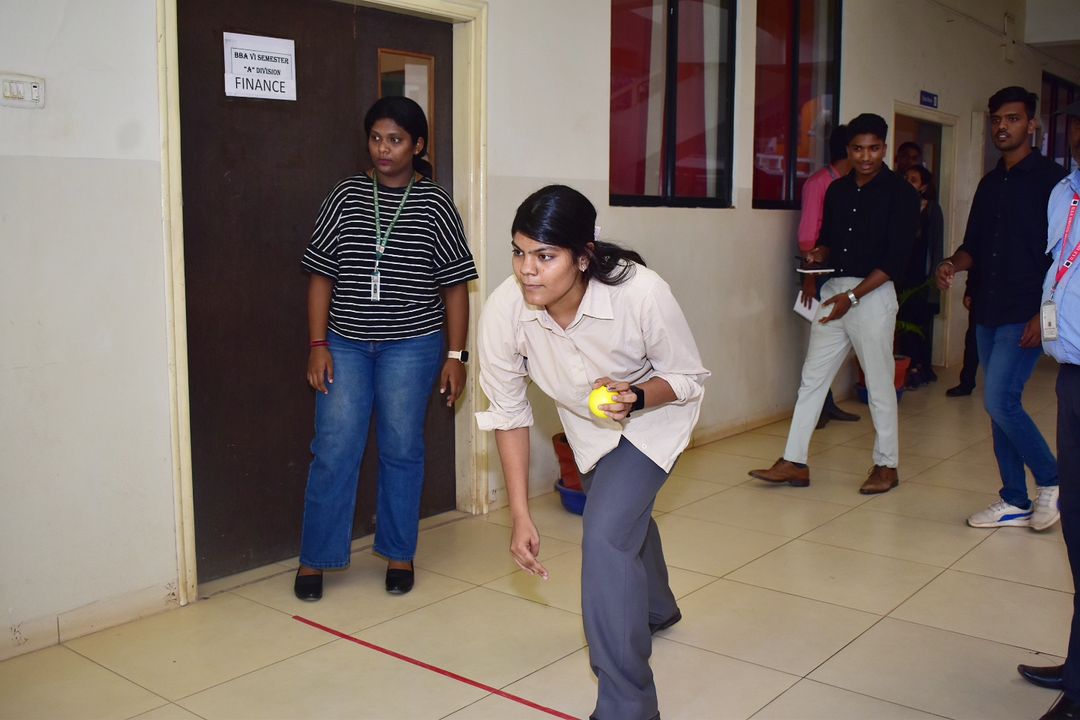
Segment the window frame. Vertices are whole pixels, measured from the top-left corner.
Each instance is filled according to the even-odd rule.
[[[677,104],[679,0],[665,0],[667,17],[665,54],[663,128],[661,143],[664,162],[661,174],[661,192],[657,195],[616,194],[610,192],[611,178],[609,169],[609,205],[615,207],[733,208],[734,120],[736,69],[736,57],[735,48],[738,0],[730,0],[726,37],[727,44],[723,56],[727,69],[727,91],[719,99],[732,111],[727,120],[727,131],[718,140],[717,157],[727,161],[726,173],[717,173],[716,180],[718,188],[716,197],[695,197],[674,195],[677,160]],[[609,117],[611,112],[609,91]]]
[[[1058,107],[1058,89],[1066,90],[1066,106],[1080,99],[1080,85],[1049,72],[1043,71],[1041,88],[1043,96],[1039,100],[1039,116],[1045,107],[1048,121],[1044,126],[1040,119],[1042,137],[1038,139],[1040,149],[1045,145],[1047,151],[1045,155],[1056,162],[1055,153],[1055,141],[1060,138],[1064,139],[1066,162],[1065,169],[1070,172],[1080,166],[1070,151],[1068,144],[1068,118],[1058,112],[1064,108]],[[1045,92],[1046,86],[1050,86],[1050,93]]]
[[[753,184],[751,184],[752,209],[801,210],[801,196],[796,200],[795,186],[797,177],[798,144],[788,141],[785,148],[785,172],[784,189],[790,200],[760,200],[753,197]],[[826,77],[827,83],[834,89],[831,110],[834,121],[833,128],[840,123],[840,91],[842,51],[843,12],[844,0],[834,0],[837,4],[832,50],[834,59],[831,70]],[[797,137],[799,119],[799,89],[798,74],[799,62],[791,63],[788,77],[791,83],[789,113],[787,129],[789,138]],[[798,59],[801,46],[801,8],[803,0],[791,0],[794,6],[791,30],[790,57]],[[754,131],[756,140],[756,121]],[[757,64],[755,56],[755,72]]]

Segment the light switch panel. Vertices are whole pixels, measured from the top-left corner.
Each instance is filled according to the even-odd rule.
[[[0,72],[0,106],[16,108],[35,109],[43,108],[45,104],[45,79],[43,78],[11,73]]]

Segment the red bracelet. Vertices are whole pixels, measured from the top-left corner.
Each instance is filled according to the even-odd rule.
[[[309,342],[309,348],[324,347],[329,347],[330,343],[326,340],[314,340]]]

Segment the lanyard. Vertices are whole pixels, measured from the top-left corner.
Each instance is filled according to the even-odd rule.
[[[1080,242],[1079,240],[1068,258],[1059,267],[1057,271],[1054,284],[1051,290],[1050,297],[1052,299],[1057,288],[1063,278],[1072,266],[1080,254]],[[1061,257],[1064,257],[1064,250],[1067,244],[1071,229],[1077,212],[1077,208],[1080,203],[1080,193],[1074,192],[1070,207],[1062,240],[1062,253]]]
[[[373,178],[373,195],[375,219],[376,241],[375,274],[378,274],[378,266],[387,246],[392,231],[401,213],[413,185],[415,176],[411,177],[395,213],[384,235],[382,234],[378,190],[378,181],[377,176]]]

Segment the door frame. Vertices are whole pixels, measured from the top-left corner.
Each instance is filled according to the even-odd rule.
[[[177,597],[181,607],[197,599],[197,583],[191,460],[191,446],[182,193],[177,14],[177,0],[157,0],[157,36],[163,232],[165,251],[167,346],[177,567]],[[346,3],[453,23],[453,95],[454,199],[461,213],[480,277],[470,287],[470,326],[475,328],[482,302],[487,296],[486,247],[486,76],[488,9],[486,0],[335,0]],[[478,430],[473,418],[478,408],[478,364],[469,363],[466,392],[455,410],[456,509],[473,514],[487,511],[488,498],[484,460],[488,453],[488,438]],[[469,343],[475,350],[475,332]]]
[[[959,223],[956,212],[958,139],[957,135],[958,117],[950,114],[897,100],[894,101],[893,125],[896,125],[895,115],[903,115],[941,126],[940,176],[937,180],[939,204],[945,214],[945,257],[949,256],[959,244],[955,239],[962,236],[963,225]],[[953,293],[945,292],[942,296],[940,319],[942,324],[943,357],[947,368],[950,364],[949,360],[954,328],[952,323]],[[962,346],[964,328],[960,332]]]

